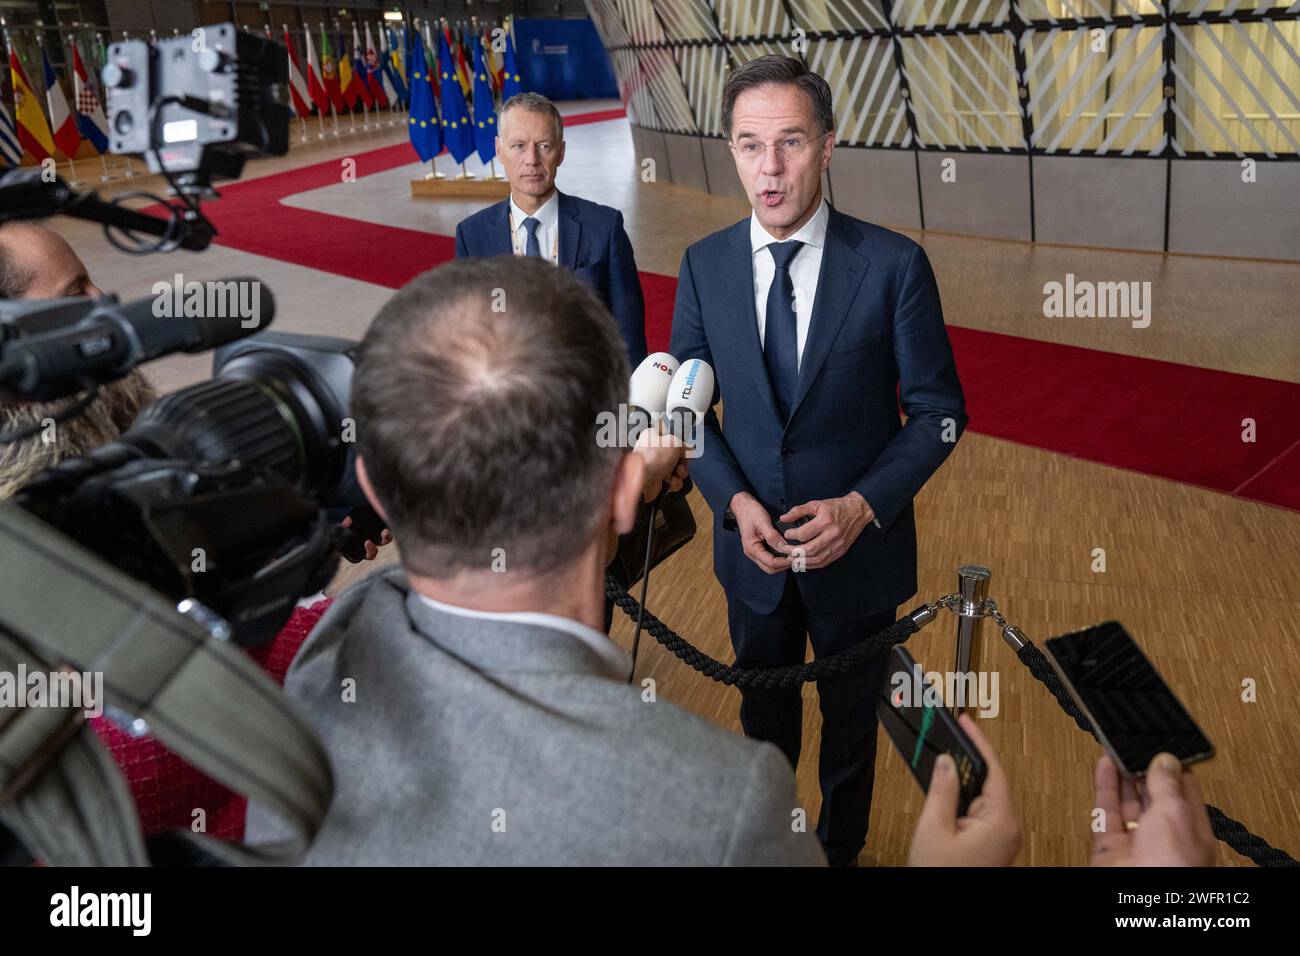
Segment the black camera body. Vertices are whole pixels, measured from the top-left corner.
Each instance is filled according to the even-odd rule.
[[[216,346],[213,378],[158,399],[116,441],[42,471],[15,495],[16,504],[115,567],[179,603],[197,600],[228,623],[233,640],[248,645],[268,641],[285,622],[298,598],[318,592],[334,576],[340,554],[356,562],[382,530],[382,520],[366,505],[357,481],[349,405],[356,343],[336,338],[262,333],[245,338],[219,304],[214,315],[159,318],[150,299],[121,305],[112,297],[100,302],[39,303],[0,309],[0,381],[20,383],[19,400],[86,395],[68,414],[77,414],[93,397],[90,387],[114,380],[139,364],[178,351],[198,352]],[[154,43],[127,41],[111,44],[104,72],[112,152],[144,154],[152,171],[164,173],[182,200],[164,220],[16,172],[0,180],[0,220],[66,214],[97,221],[118,231],[162,237],[155,246],[128,248],[132,253],[205,248],[213,232],[197,207],[214,177],[237,178],[248,156],[286,154],[290,111],[282,102],[289,61],[284,45],[225,23]],[[18,429],[0,442],[20,441],[34,433]],[[259,308],[274,310],[268,296]]]
[[[222,347],[214,355],[214,377],[163,397],[147,407],[119,440],[43,471],[16,495],[17,503],[122,570],[174,600],[197,599],[228,621],[235,642],[254,646],[272,638],[288,617],[297,599],[323,589],[337,569],[339,553],[351,550],[337,521],[365,504],[356,476],[349,405],[356,344],[345,339],[266,332]]]
[[[196,29],[191,35],[158,40],[154,45],[140,40],[111,43],[103,72],[111,153],[144,155],[152,172],[167,172],[205,185],[213,178],[238,178],[249,155],[284,155],[288,150],[291,110],[282,102],[288,78],[288,54],[282,43],[237,29],[233,22]]]

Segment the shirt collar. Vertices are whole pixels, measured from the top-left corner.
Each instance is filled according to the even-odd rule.
[[[816,212],[799,230],[786,241],[798,241],[819,248],[824,246],[829,216],[829,205],[823,197]],[[751,212],[750,227],[751,253],[756,254],[770,244],[780,241],[771,235],[760,223],[755,212]]]
[[[562,632],[575,638],[596,655],[599,660],[616,679],[625,680],[632,673],[632,659],[607,636],[573,619],[542,612],[491,612],[457,606],[445,603],[418,592],[412,592],[427,606],[437,611],[467,618],[539,627]]]
[[[549,230],[554,229],[558,220],[558,203],[559,193],[557,189],[548,200],[531,215],[539,221],[543,227]],[[511,193],[510,202],[511,212],[515,229],[518,230],[523,227],[523,221],[530,216],[517,205]]]

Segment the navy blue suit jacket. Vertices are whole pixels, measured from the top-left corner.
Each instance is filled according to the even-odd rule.
[[[633,369],[647,356],[644,324],[644,301],[631,243],[625,231],[621,211],[560,192],[558,196],[559,220],[558,263],[567,268],[601,296],[613,315],[626,346]],[[509,221],[509,197],[468,217],[456,229],[456,257],[509,255],[513,254]]]
[[[701,456],[689,462],[691,473],[714,512],[714,569],[729,598],[739,598],[761,614],[774,610],[784,590],[786,572],[768,575],[744,555],[738,532],[722,528],[722,517],[735,493],[749,491],[775,516],[809,500],[839,497],[857,490],[876,512],[879,527],[870,524],[846,553],[825,568],[798,572],[796,578],[808,610],[819,615],[858,615],[898,606],[916,593],[916,545],[912,499],[949,454],[966,423],[964,399],[943,320],[937,285],[925,252],[909,238],[831,210],[797,391],[788,424],[779,418],[757,330],[749,218],[689,246],[681,263],[670,350],[679,361],[702,357],[715,369],[725,425],[712,408],[706,417]],[[901,424],[899,401],[909,418]]]

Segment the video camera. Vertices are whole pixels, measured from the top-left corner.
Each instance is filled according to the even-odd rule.
[[[283,102],[283,92],[289,78],[286,48],[272,39],[237,30],[233,22],[196,29],[192,35],[160,40],[153,44],[138,40],[110,44],[103,72],[111,152],[144,154],[152,172],[173,174],[181,190],[203,190],[213,177],[238,178],[249,155],[284,155],[288,148],[291,111]]]
[[[0,220],[42,218],[63,214],[104,224],[107,241],[123,251],[138,254],[185,248],[196,252],[208,247],[217,230],[199,210],[199,200],[214,197],[213,179],[238,178],[249,156],[284,155],[288,148],[291,111],[283,101],[289,66],[286,47],[274,40],[238,30],[232,22],[198,29],[191,35],[149,43],[133,39],[109,45],[103,73],[110,138],[109,151],[115,154],[143,154],[151,171],[165,176],[177,200],[173,202],[146,192],[131,192],[104,202],[95,191],[78,192],[44,169],[14,169],[0,175]],[[126,199],[148,198],[167,207],[167,218],[152,216],[120,205]],[[153,244],[142,241],[139,233],[159,238]]]
[[[339,552],[353,554],[364,547],[361,529],[343,531],[336,520],[365,504],[355,479],[354,458],[346,434],[355,343],[348,340],[266,332],[216,351],[213,378],[165,396],[143,410],[131,428],[116,441],[44,471],[16,495],[16,503],[143,583],[178,602],[192,597],[227,621],[235,642],[249,646],[269,640],[287,620],[298,598],[322,590],[337,569]]]
[[[148,407],[117,441],[45,470],[15,496],[16,504],[119,569],[178,603],[192,598],[226,621],[229,635],[243,645],[269,640],[289,616],[298,598],[321,590],[336,570],[339,552],[359,560],[366,539],[377,539],[383,522],[365,505],[355,477],[348,413],[355,343],[343,339],[264,332],[275,309],[268,291],[259,291],[260,317],[250,328],[222,310],[159,317],[156,298],[121,304],[115,298],[0,303],[0,393],[12,400],[51,400],[84,393],[71,415],[88,405],[98,385],[118,379],[142,363],[178,351],[201,352],[215,347],[213,378],[164,397]],[[68,214],[118,227],[130,238],[144,232],[163,237],[151,250],[205,247],[213,232],[196,208],[214,176],[238,177],[247,156],[287,152],[289,111],[277,101],[288,67],[284,45],[222,24],[154,44],[131,40],[110,45],[105,73],[112,151],[145,153],[153,170],[165,174],[182,202],[167,220],[130,210],[28,169],[0,176],[0,222]],[[344,514],[353,517],[349,530],[337,526]],[[261,284],[230,279],[213,285]],[[30,436],[10,433],[0,443]]]

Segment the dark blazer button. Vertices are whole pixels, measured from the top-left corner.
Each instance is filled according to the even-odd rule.
[[[786,446],[781,448],[781,452],[782,456],[786,457],[790,457],[793,453],[793,448]]]

